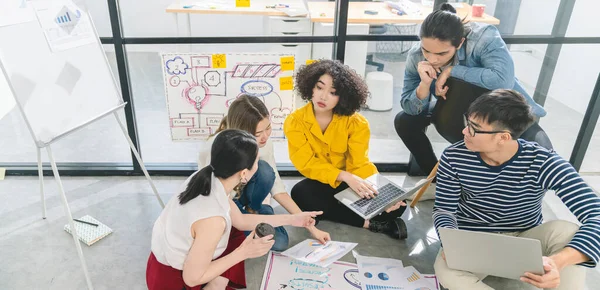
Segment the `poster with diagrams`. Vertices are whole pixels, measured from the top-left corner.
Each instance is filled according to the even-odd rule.
[[[270,113],[272,128],[272,137],[276,139],[284,139],[283,124],[285,119],[294,109],[293,88],[294,56],[287,54],[262,54],[258,53],[236,54],[184,54],[164,53],[162,57],[162,62],[169,119],[169,124],[173,141],[197,140],[204,140],[216,131],[231,102],[243,94],[258,98],[264,102]]]
[[[339,290],[361,290],[358,270],[356,264],[338,261],[327,267],[322,267],[294,259],[275,252],[270,252],[267,256],[267,261],[260,290],[285,290],[308,289]]]

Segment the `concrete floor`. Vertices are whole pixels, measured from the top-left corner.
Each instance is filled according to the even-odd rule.
[[[56,184],[51,176],[45,178],[47,209],[47,219],[41,220],[41,206],[38,181],[35,177],[10,177],[0,182],[0,221],[0,256],[3,260],[0,266],[0,289],[85,289],[86,285],[72,238],[62,230],[66,222],[64,210]],[[95,289],[145,289],[145,269],[150,247],[151,228],[161,209],[147,182],[142,177],[65,177],[63,181],[73,216],[78,217],[88,214],[111,227],[114,233],[90,247],[82,245]],[[358,228],[354,228],[325,221],[318,226],[322,229],[329,232],[334,240],[359,243],[357,250],[364,255],[401,259],[405,265],[412,265],[422,273],[433,273],[433,262],[439,247],[439,242],[432,226],[431,210],[433,205],[432,201],[419,202],[416,208],[406,212],[404,217],[409,229],[409,238],[404,241],[399,241]],[[559,218],[574,221],[573,217],[556,196],[550,193],[545,197],[543,212],[546,221]],[[266,260],[264,257],[246,261],[248,289],[256,290],[260,285]],[[155,177],[154,181],[165,202],[174,194],[185,177]],[[485,278],[487,283],[497,289],[529,289],[519,282],[495,278]],[[309,237],[304,229],[288,228],[291,246]],[[407,187],[413,186],[417,179],[400,174],[387,174],[393,181]],[[600,281],[600,270],[588,270],[587,283],[589,289],[596,289]],[[586,181],[596,188],[600,188],[600,175],[585,175]],[[285,178],[288,191],[299,178]],[[341,260],[355,262],[349,253]],[[281,207],[274,204],[277,212],[285,212]]]

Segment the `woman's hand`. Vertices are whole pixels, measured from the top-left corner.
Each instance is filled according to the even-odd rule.
[[[398,209],[403,206],[406,206],[406,203],[404,201],[400,201],[398,202],[392,206],[386,209],[385,212],[389,213]]]
[[[324,244],[330,241],[331,241],[330,234],[324,231],[322,231],[318,229],[315,227],[310,227],[309,230],[313,238],[317,240],[322,244]]]
[[[352,190],[354,190],[361,198],[365,198],[369,199],[374,197],[378,193],[371,183],[353,174],[349,174],[349,177],[344,180]]]
[[[264,237],[254,239],[255,235],[255,231],[252,231],[246,238],[242,243],[236,250],[240,252],[245,259],[256,258],[264,255],[269,252],[275,241],[273,239],[273,235],[268,235]]]
[[[422,61],[418,63],[417,68],[421,81],[428,85],[432,83],[433,79],[437,79],[437,75],[440,71],[440,70],[433,67],[429,62],[425,61]]]
[[[447,80],[450,76],[451,70],[452,70],[452,66],[445,68],[441,74],[439,76],[436,81],[435,88],[435,95],[442,97],[445,101],[446,97],[446,94],[448,90],[448,86],[445,85]]]
[[[289,224],[296,227],[310,227],[315,225],[315,221],[314,217],[315,217],[322,214],[322,210],[317,212],[302,212],[297,214],[289,215],[291,219],[289,223],[287,224]]]

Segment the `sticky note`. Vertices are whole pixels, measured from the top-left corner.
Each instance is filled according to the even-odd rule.
[[[4,180],[5,176],[6,170],[5,168],[0,168],[0,180]]]
[[[224,54],[213,54],[212,57],[212,68],[226,68],[226,55]]]
[[[287,77],[281,77],[279,81],[280,81],[280,89],[281,91],[286,90],[292,90],[293,88],[293,77],[291,76]]]
[[[280,59],[281,67],[281,71],[293,71],[295,66],[295,61],[294,56],[288,56],[286,57],[281,57]]]
[[[317,61],[312,59],[307,59],[306,61],[306,65],[309,65]]]
[[[236,0],[236,7],[250,7],[250,0]]]

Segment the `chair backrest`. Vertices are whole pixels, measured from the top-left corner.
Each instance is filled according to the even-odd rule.
[[[439,97],[433,111],[432,122],[441,136],[451,143],[455,143],[463,139],[462,130],[464,129],[463,116],[472,102],[477,98],[490,90],[477,86],[456,78],[450,77],[447,81],[448,91],[446,94],[446,100]]]

